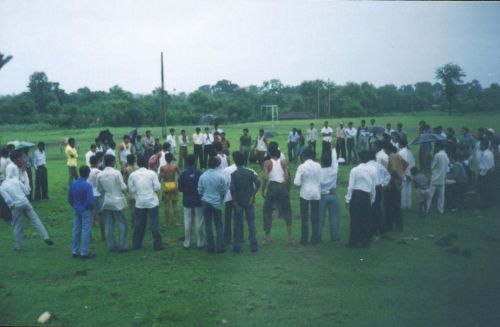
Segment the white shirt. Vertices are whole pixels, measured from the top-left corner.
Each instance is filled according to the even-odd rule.
[[[320,164],[310,159],[308,159],[296,169],[297,170],[294,181],[295,185],[300,187],[300,197],[306,200],[320,200],[321,196],[321,179],[322,173]]]
[[[338,164],[336,150],[332,148],[332,165],[329,167],[321,167],[321,194],[329,194],[330,190],[336,188],[338,169]]]
[[[36,149],[33,154],[32,163],[33,161],[33,166],[36,170],[39,166],[46,165],[46,155],[44,150],[43,152],[38,149]]]
[[[322,140],[331,143],[332,139],[333,130],[332,128],[328,126],[329,127],[323,127],[321,130]],[[325,134],[328,134],[328,136],[323,135]]]
[[[388,185],[390,181],[390,174],[386,168],[381,164],[373,160],[370,160],[367,164],[373,171],[374,176],[375,174],[375,180],[376,186],[380,186],[384,187]]]
[[[201,134],[194,133],[192,136],[193,143],[197,145],[202,145],[204,143],[203,140],[203,134],[199,133]]]
[[[227,190],[224,202],[232,201],[232,197],[229,188],[231,181],[231,174],[237,170],[237,166],[233,163],[233,164],[225,168],[224,167],[223,173],[224,171],[224,177],[226,178],[227,186]]]
[[[182,135],[179,135],[178,139],[180,147],[187,147],[189,143],[189,139],[187,135],[184,137],[186,138],[184,142],[183,137]]]
[[[376,179],[373,173],[373,169],[366,164],[362,163],[357,166],[351,169],[349,177],[349,183],[346,196],[345,195],[346,203],[350,203],[352,197],[352,193],[354,190],[358,190],[370,193],[370,200],[373,205],[375,200],[376,190]]]
[[[408,163],[408,165],[405,171],[405,176],[407,177],[411,177],[411,167],[412,169],[415,165],[415,159],[413,155],[410,150],[406,147],[402,148],[401,148],[398,153],[402,158],[404,160]]]
[[[97,186],[99,193],[104,194],[104,199],[102,209],[107,210],[123,210],[126,206],[126,200],[123,192],[127,190],[127,187],[123,180],[121,173],[117,170],[111,167],[106,167],[97,177]]]
[[[171,146],[171,150],[175,152],[176,144],[176,140],[175,135],[169,134],[166,138],[166,142],[170,144]]]
[[[96,153],[91,151],[90,149],[85,155],[85,161],[87,166],[90,167],[90,158],[96,154]]]
[[[213,143],[214,139],[213,134],[209,133],[204,133],[203,135],[203,139],[204,145],[211,145]]]
[[[13,162],[9,160],[9,162],[6,167],[5,178],[6,179],[12,178],[17,179],[25,186],[30,191],[31,189],[29,185],[29,178],[26,171],[25,171],[19,167]]]
[[[6,170],[7,166],[10,162],[10,159],[2,157],[0,157],[0,184],[4,179],[5,181],[6,175]]]
[[[265,136],[258,136],[257,139],[257,151],[259,151],[263,152],[267,151],[267,147],[265,141]]]
[[[306,141],[308,142],[312,142],[316,141],[317,137],[317,129],[315,128],[309,128],[306,133]]]
[[[388,162],[389,158],[387,154],[386,154],[384,150],[381,150],[376,153],[376,161],[381,164],[386,168],[388,167]]]
[[[142,167],[135,171],[129,176],[128,183],[129,190],[134,194],[135,198],[135,204],[136,208],[153,208],[159,205],[159,201],[157,192],[160,190],[160,183],[156,174],[152,171]]]
[[[99,169],[95,168],[90,168],[89,178],[88,176],[87,181],[88,182],[92,185],[93,189],[93,195],[94,197],[98,197],[101,195],[98,190],[97,187],[97,178],[100,172],[101,172]]]
[[[349,128],[345,129],[345,134],[348,139],[355,138],[357,133],[357,132],[356,128],[352,127],[353,128]]]
[[[106,151],[105,155],[111,155],[115,157],[116,157],[115,150],[111,148],[110,148]]]
[[[159,164],[157,172],[158,175],[160,172],[160,168],[165,165],[167,165],[166,158],[165,160],[165,155],[168,153],[172,153],[168,151],[166,152],[161,151],[161,155],[159,159]]]
[[[226,155],[224,154],[217,154],[217,157],[219,157],[220,163],[218,168],[223,169],[227,168],[228,166],[228,160]]]
[[[3,199],[9,208],[23,206],[21,205],[30,204],[26,196],[29,194],[29,188],[27,188],[25,184],[21,183],[17,178],[6,178],[0,187],[0,193]]]
[[[492,152],[488,149],[487,149],[483,151],[478,151],[476,154],[477,158],[478,172],[480,176],[484,176],[491,170],[495,167],[494,162],[494,156]]]
[[[445,151],[442,150],[435,154],[431,164],[431,185],[445,185],[446,176],[448,169],[449,160],[447,155]]]

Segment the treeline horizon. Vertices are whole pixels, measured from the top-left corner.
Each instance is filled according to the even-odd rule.
[[[366,82],[339,85],[322,80],[303,81],[300,85],[285,85],[278,79],[264,81],[261,86],[254,85],[243,87],[224,79],[212,85],[203,85],[193,92],[172,94],[165,93],[166,120],[168,125],[196,124],[204,114],[214,114],[224,123],[236,123],[261,121],[261,105],[268,104],[279,105],[280,114],[292,112],[306,112],[317,118],[364,117],[392,113],[435,111],[448,111],[449,107],[443,84],[425,81],[401,86],[390,84],[378,87]],[[148,94],[134,94],[117,85],[113,86],[107,91],[92,91],[87,87],[83,87],[74,92],[67,93],[58,82],[50,82],[45,72],[35,72],[29,77],[28,91],[13,95],[0,96],[0,114],[2,118],[2,124],[46,124],[56,127],[72,128],[110,126],[160,126],[163,122],[161,108],[161,89],[157,88]],[[453,112],[467,113],[476,112],[500,112],[500,86],[496,82],[485,88],[476,80],[458,85],[453,103]]]

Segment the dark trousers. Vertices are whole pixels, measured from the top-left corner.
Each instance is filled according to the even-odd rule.
[[[488,173],[483,176],[478,176],[478,181],[477,183],[478,191],[482,204],[483,208],[491,207],[494,203],[496,194],[495,187],[495,179],[493,173]]]
[[[332,142],[322,141],[322,156],[326,154],[325,153],[331,154],[331,143]]]
[[[212,147],[212,145],[204,145],[203,152],[203,164],[202,162],[201,168],[207,169],[207,164],[208,158],[210,154],[210,151]]]
[[[256,237],[255,219],[254,206],[250,206],[242,207],[235,211],[235,220],[234,233],[233,252],[241,252],[241,245],[243,242],[243,214],[244,212],[247,220],[249,235],[250,247],[252,252],[257,252],[258,248]]]
[[[180,168],[184,168],[185,164],[185,161],[188,154],[188,150],[187,146],[180,146],[179,149],[179,166]]]
[[[198,145],[196,144],[194,145],[193,154],[195,158],[195,167],[199,167],[202,168],[203,164],[203,145]]]
[[[214,239],[212,221],[215,226],[216,236],[216,244],[217,252],[224,252],[225,248],[223,232],[223,228],[221,214],[221,210],[214,207],[206,202],[202,202],[203,218],[204,216],[207,241],[207,252],[212,253],[215,251]]]
[[[232,228],[231,228],[233,216],[233,200],[225,202],[224,215],[224,224],[223,228],[224,232],[224,239],[226,244],[230,244],[232,237]]]
[[[71,185],[72,182],[78,179],[77,167],[72,167],[68,166],[68,170],[69,178],[68,184]]]
[[[279,212],[282,216],[287,226],[291,226],[292,220],[292,216],[290,200],[289,191],[285,183],[269,182],[264,202],[263,209],[263,220],[264,230],[266,234],[270,233],[272,225],[272,213],[275,206],[277,207]]]
[[[420,167],[421,171],[428,174],[431,170],[431,163],[432,159],[431,152],[423,149],[420,149],[419,152],[419,159]]]
[[[393,187],[389,187],[385,190],[384,197],[385,219],[384,227],[384,231],[391,231],[395,228],[400,231],[403,229],[401,207],[401,191]]]
[[[347,138],[347,161],[348,163],[352,163],[354,158],[354,162],[356,160],[355,143],[355,139],[353,138]]]
[[[27,198],[31,201],[33,200],[33,179],[32,172],[31,168],[27,167],[26,171],[28,176],[30,191],[28,195],[27,194]]]
[[[11,221],[12,219],[12,215],[11,211],[5,202],[2,196],[0,194],[0,218],[1,218],[7,221]]]
[[[240,146],[240,152],[243,154],[244,158],[244,166],[247,166],[248,162],[249,154],[250,156],[251,147],[249,146]]]
[[[295,142],[289,142],[288,145],[288,158],[289,162],[291,162],[295,161],[297,143]]]
[[[153,241],[153,247],[156,251],[163,247],[162,238],[159,232],[158,206],[152,208],[135,208],[135,222],[133,236],[133,249],[140,249],[142,246],[143,238],[144,238],[147,221],[148,215],[150,219],[150,228],[152,233]]]
[[[464,200],[464,195],[467,188],[467,184],[461,183],[454,183],[456,184],[447,185],[445,189],[445,205],[446,209],[459,209],[463,208]]]
[[[382,186],[378,185],[376,188],[376,195],[375,200],[371,207],[371,213],[372,211],[371,220],[371,234],[374,235],[378,233],[382,233],[384,229],[383,230],[383,226],[384,218],[383,220],[382,201]]]
[[[309,241],[309,232],[308,225],[309,217],[311,218],[312,232],[310,243],[314,245],[319,242],[319,223],[318,225],[319,217],[319,200],[306,200],[300,197],[300,203],[301,225],[301,244],[306,245]],[[310,209],[310,216],[309,213],[309,207]]]
[[[34,198],[35,200],[46,199],[48,198],[48,180],[47,169],[44,165],[37,167],[35,181]]]
[[[371,227],[370,220],[371,214],[370,193],[358,190],[354,190],[350,201],[349,208],[351,221],[350,222],[350,234],[348,244],[350,246],[368,246],[371,238],[370,227]]]
[[[316,156],[316,141],[309,141],[308,144],[309,148],[313,151],[313,157],[315,160]]]
[[[336,151],[339,158],[346,158],[346,149],[345,138],[338,138],[337,140],[336,147]]]

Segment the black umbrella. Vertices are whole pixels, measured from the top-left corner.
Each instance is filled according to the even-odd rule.
[[[208,114],[203,116],[202,116],[199,121],[200,124],[213,124],[216,120],[217,122],[218,117],[212,114]]]
[[[443,136],[438,134],[422,134],[415,138],[410,144],[412,145],[424,143],[433,142],[446,141],[446,137]]]
[[[279,135],[280,134],[274,131],[265,131],[264,134],[265,137],[268,138],[275,137]]]
[[[368,127],[368,132],[371,133],[375,134],[384,133],[385,129],[383,126],[382,126],[375,125],[373,126]]]

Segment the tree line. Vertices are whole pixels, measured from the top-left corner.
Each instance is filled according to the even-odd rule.
[[[217,116],[225,123],[237,123],[261,120],[261,104],[277,104],[280,108],[280,114],[291,112],[307,112],[318,118],[375,116],[380,114],[428,111],[430,110],[456,112],[485,112],[500,111],[500,86],[496,82],[485,88],[476,79],[466,83],[460,81],[465,75],[459,66],[448,64],[436,70],[436,78],[439,82],[419,82],[413,85],[396,86],[391,84],[377,87],[367,82],[340,85],[321,80],[309,80],[295,86],[283,84],[279,79],[266,80],[259,86],[254,85],[242,87],[228,80],[222,80],[212,85],[204,85],[190,93],[165,94],[167,113],[167,124],[197,124],[201,116],[209,113]],[[118,86],[113,86],[107,91],[93,91],[86,87],[81,88],[74,92],[67,93],[59,83],[50,81],[44,72],[35,72],[29,78],[28,91],[15,95],[0,96],[0,113],[3,124],[21,124],[44,123],[57,127],[130,126],[149,126],[162,125],[160,100],[162,91],[159,87],[148,94],[134,94]],[[453,71],[455,78],[449,76],[449,65],[458,67],[459,71]]]

